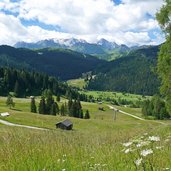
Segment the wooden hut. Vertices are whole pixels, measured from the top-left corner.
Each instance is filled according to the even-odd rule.
[[[65,130],[72,130],[73,126],[73,123],[69,120],[67,119],[61,122],[59,122],[56,124],[56,128],[59,128]]]

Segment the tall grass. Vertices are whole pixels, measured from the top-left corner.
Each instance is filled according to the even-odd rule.
[[[0,137],[0,170],[5,171],[26,171],[30,170],[35,171],[41,171],[45,170],[52,171],[64,170],[75,171],[82,171],[97,170],[101,171],[122,170],[136,170],[134,162],[136,159],[138,152],[127,154],[124,153],[122,144],[142,135],[147,131],[149,132],[150,127],[146,126],[147,127],[134,129],[130,128],[112,129],[108,129],[108,131],[103,129],[96,131],[96,129],[90,131],[76,130],[67,132],[67,131],[54,130],[46,131],[40,131],[17,128],[10,128],[5,126],[1,126]],[[157,132],[153,130],[149,135],[157,135],[161,137],[161,141],[157,144],[163,147],[163,149],[157,151],[152,155],[148,157],[148,161],[152,162],[153,170],[161,170],[171,166],[170,155],[171,157],[171,146],[170,148],[171,138],[167,138],[171,135],[171,127],[162,126]],[[146,170],[150,170],[149,165]]]

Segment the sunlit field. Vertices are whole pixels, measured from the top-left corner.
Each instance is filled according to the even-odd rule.
[[[42,115],[30,113],[30,99],[14,99],[16,105],[13,110],[9,110],[5,104],[6,98],[0,97],[0,106],[1,112],[8,112],[12,115],[6,118],[0,118],[15,123],[26,125],[30,125],[49,129],[46,131],[29,129],[25,128],[11,127],[0,124],[0,170],[5,171],[23,171],[27,170],[36,171],[88,171],[92,170],[103,171],[111,171],[116,170],[120,171],[135,170],[167,170],[171,169],[171,149],[170,145],[171,141],[171,130],[170,121],[162,121],[163,124],[152,121],[143,121],[118,113],[115,121],[113,119],[114,112],[104,103],[100,105],[96,103],[82,103],[83,109],[89,109],[91,117],[89,120],[57,116]],[[63,119],[68,118],[73,122],[73,131],[65,131],[55,128],[55,124]],[[103,106],[105,110],[103,111],[98,110],[98,106]],[[136,114],[136,109],[131,109],[135,112],[132,114]],[[37,103],[40,101],[37,97]]]

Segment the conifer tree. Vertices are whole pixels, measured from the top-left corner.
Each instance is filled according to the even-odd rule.
[[[51,106],[50,114],[52,115],[56,115],[58,111],[57,103],[55,101]]]
[[[82,108],[79,114],[79,118],[83,119],[84,118],[83,113],[83,111]]]
[[[10,107],[10,110],[12,106],[13,108],[15,106],[15,102],[14,104],[13,99],[11,95],[8,95],[6,103],[6,105]]]
[[[88,110],[87,109],[84,117],[84,119],[90,119],[90,115]]]
[[[14,92],[16,97],[19,97],[20,93],[19,84],[17,80],[15,83],[14,90]]]
[[[61,111],[60,109],[61,116],[65,116],[65,107],[63,103],[61,106]]]
[[[39,104],[39,114],[45,114],[46,112],[46,107],[45,100],[44,96],[42,96]]]
[[[60,102],[60,95],[58,94],[56,98],[56,101],[59,102]]]
[[[33,113],[37,113],[37,108],[35,102],[35,98],[33,98],[35,97],[31,98],[31,112]]]

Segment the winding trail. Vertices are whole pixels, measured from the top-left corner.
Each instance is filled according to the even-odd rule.
[[[0,123],[8,126],[13,126],[25,128],[31,129],[42,130],[47,130],[49,129],[42,128],[31,126],[24,125],[16,124],[10,122],[0,119]]]

